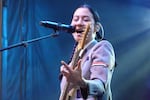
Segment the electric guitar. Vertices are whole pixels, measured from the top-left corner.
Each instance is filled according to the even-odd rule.
[[[86,38],[90,28],[90,24],[88,24],[85,29],[83,33],[81,34],[83,34],[82,38],[78,43],[77,47],[73,56],[71,65],[73,68],[71,69],[75,69],[75,67],[77,64],[79,60],[79,59],[83,58],[81,56],[83,49],[85,45]],[[71,88],[73,89],[69,90],[70,83],[68,82],[67,81],[64,87],[64,91],[63,89],[60,95],[59,100],[74,100],[76,91],[77,88]]]

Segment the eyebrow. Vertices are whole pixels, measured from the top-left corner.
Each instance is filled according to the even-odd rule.
[[[85,16],[87,15],[81,17],[86,17],[91,18],[91,16]],[[72,17],[79,17],[79,15],[75,15]]]

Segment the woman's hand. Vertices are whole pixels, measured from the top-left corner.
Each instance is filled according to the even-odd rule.
[[[74,68],[76,69],[72,69],[72,66],[69,66],[68,64],[63,61],[61,61],[62,66],[61,67],[61,73],[66,77],[67,81],[72,83],[73,84],[77,86],[81,86],[80,85],[83,81],[82,76],[81,65],[81,61],[80,59],[76,67]]]

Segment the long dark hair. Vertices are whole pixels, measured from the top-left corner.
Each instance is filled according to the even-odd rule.
[[[95,21],[95,25],[96,23],[100,23],[100,19],[99,15],[96,10],[94,10],[91,6],[87,4],[82,4],[84,5],[81,5],[75,9],[81,8],[85,8],[90,9],[88,10],[92,13],[94,21]],[[68,65],[70,63],[74,54],[75,49],[78,43],[76,42],[75,42],[71,56],[68,62]],[[100,32],[96,32],[96,37],[94,38],[98,41],[103,39],[103,36],[100,35]],[[60,73],[59,78],[61,80],[63,75]],[[102,25],[101,28],[103,28]]]

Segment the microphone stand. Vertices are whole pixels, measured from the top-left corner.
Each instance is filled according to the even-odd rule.
[[[51,34],[46,36],[43,36],[39,38],[37,38],[30,40],[26,41],[22,41],[22,42],[11,45],[5,48],[0,49],[0,52],[4,51],[5,50],[6,50],[17,47],[22,46],[26,47],[28,44],[33,42],[45,39],[51,37],[55,37],[59,35],[57,31],[55,34]]]

